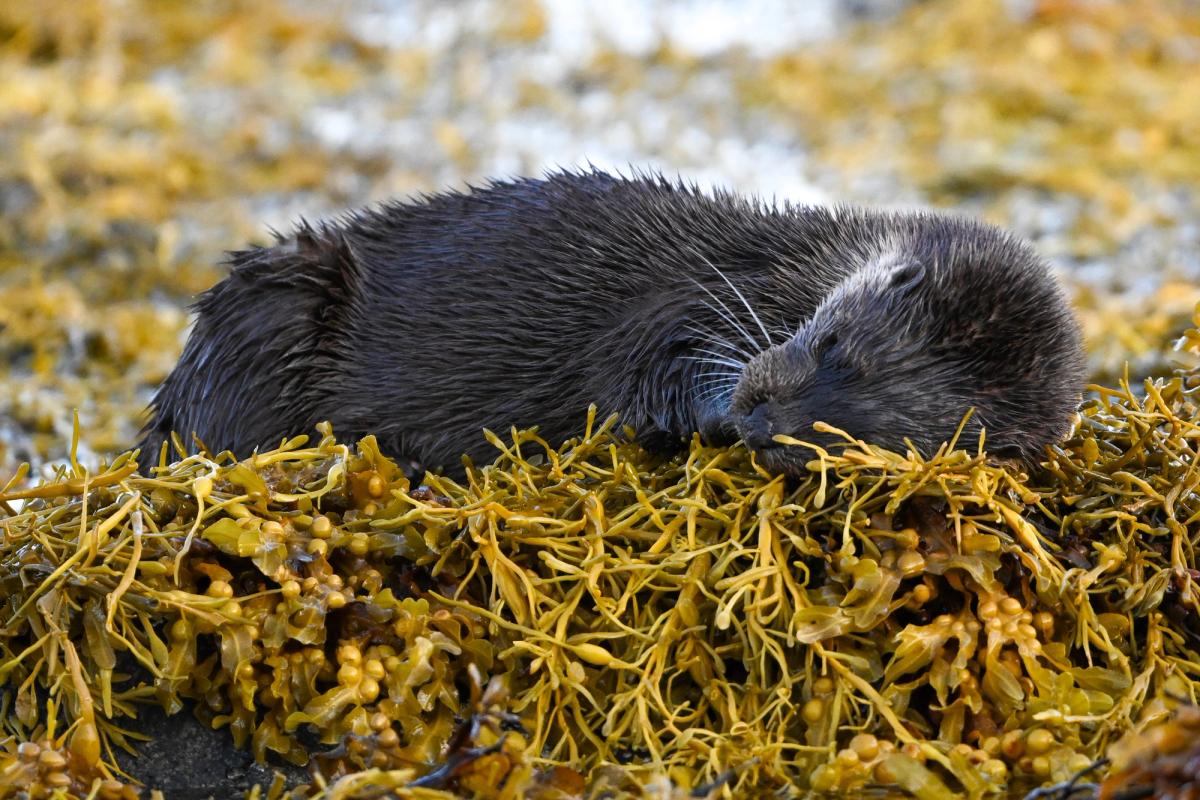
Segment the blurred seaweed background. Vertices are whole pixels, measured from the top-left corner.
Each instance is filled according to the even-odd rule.
[[[0,465],[0,473],[64,457],[74,408],[81,414],[84,460],[131,445],[146,401],[181,349],[189,298],[219,278],[222,250],[267,237],[267,230],[383,198],[590,161],[605,168],[655,167],[696,180],[793,200],[937,205],[979,214],[1032,238],[1063,272],[1084,315],[1097,379],[1111,380],[1128,368],[1135,379],[1165,365],[1162,345],[1183,328],[1200,286],[1200,10],[1189,0],[978,0],[816,0],[804,3],[709,0],[574,2],[570,0],[255,0],[42,0],[0,4]]]
[[[201,721],[229,728],[237,742],[302,763],[309,754],[296,729],[312,722],[337,765],[322,797],[571,796],[589,796],[683,797],[764,788],[856,789],[874,780],[929,798],[982,794],[1069,778],[1103,752],[1114,758],[1100,797],[1198,779],[1195,737],[1200,694],[1197,426],[1200,265],[1200,6],[1186,0],[809,0],[688,0],[250,1],[44,0],[0,4],[0,545],[5,608],[2,713],[17,735],[0,740],[0,796],[35,779],[70,796],[133,797],[107,765],[126,735],[113,719],[151,698],[170,710],[198,700]],[[744,450],[701,448],[665,465],[608,438],[606,421],[563,449],[519,432],[464,486],[436,479],[416,488],[366,439],[355,456],[328,433],[236,465],[196,457],[149,475],[116,455],[133,442],[145,404],[183,346],[189,299],[221,277],[221,253],[291,224],[385,198],[587,162],[610,169],[648,168],[789,201],[939,206],[985,217],[1029,237],[1056,265],[1085,323],[1094,379],[1112,388],[1095,392],[1072,436],[1031,476],[959,451],[923,462],[869,448],[814,459],[807,479],[789,487],[751,465]],[[649,760],[670,769],[632,779],[621,765]],[[125,674],[117,656],[136,658],[156,680]],[[366,641],[390,625],[393,644]]]

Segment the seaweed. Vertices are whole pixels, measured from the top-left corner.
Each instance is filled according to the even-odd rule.
[[[682,455],[666,459],[643,451],[615,419],[590,415],[581,437],[556,447],[529,430],[487,435],[499,453],[493,464],[469,466],[463,483],[431,474],[418,487],[367,437],[352,450],[325,425],[313,445],[303,435],[242,461],[205,453],[142,467],[146,456],[125,453],[94,475],[75,463],[38,487],[0,491],[0,579],[6,588],[0,643],[10,745],[6,772],[33,769],[83,795],[92,780],[116,781],[112,748],[135,746],[120,721],[148,701],[173,711],[194,700],[199,716],[254,752],[315,765],[314,791],[349,797],[347,785],[500,797],[569,774],[582,792],[613,776],[643,787],[658,779],[680,791],[746,794],[891,786],[926,797],[977,796],[1070,779],[1170,696],[1195,700],[1200,671],[1200,624],[1195,586],[1200,374],[1185,370],[1140,386],[1095,387],[1071,435],[1034,472],[986,458],[986,441],[949,444],[931,457],[886,451],[843,434],[845,445],[828,449],[785,440],[812,453],[805,478],[790,481],[761,469],[746,449],[705,447],[697,438]],[[1178,343],[1181,354],[1198,348],[1193,330]]]

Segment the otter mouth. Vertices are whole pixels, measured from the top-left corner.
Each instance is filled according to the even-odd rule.
[[[740,415],[737,426],[743,440],[748,448],[758,451],[779,446],[772,438],[776,432],[776,426],[766,403],[757,403],[746,413]]]
[[[743,444],[755,457],[757,463],[768,470],[777,473],[795,474],[799,467],[790,455],[791,446],[775,441],[773,437],[777,433],[775,421],[765,403],[757,403],[748,412],[738,415],[737,429]]]
[[[747,447],[753,454],[757,463],[771,472],[797,477],[804,471],[805,459],[801,458],[803,448],[771,441],[757,443]]]

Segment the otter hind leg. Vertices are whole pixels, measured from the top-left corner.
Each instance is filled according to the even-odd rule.
[[[341,303],[354,270],[353,258],[343,237],[336,230],[301,227],[296,234],[271,247],[242,250],[231,255],[231,274],[202,295],[195,304],[196,320],[178,363],[155,394],[140,445],[144,462],[156,461],[160,444],[174,430],[191,449],[193,433],[214,453],[230,449],[241,458],[257,447],[273,447],[286,437],[312,431],[314,409],[320,407],[321,391],[314,376],[329,373],[318,368],[329,334],[326,316]]]

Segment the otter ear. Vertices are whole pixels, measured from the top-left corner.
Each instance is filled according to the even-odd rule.
[[[925,270],[923,264],[907,262],[893,267],[889,275],[890,286],[902,293],[906,293],[917,287],[923,280],[925,276]]]
[[[838,335],[837,331],[832,330],[822,333],[814,344],[812,349],[813,357],[820,358],[838,343]]]

